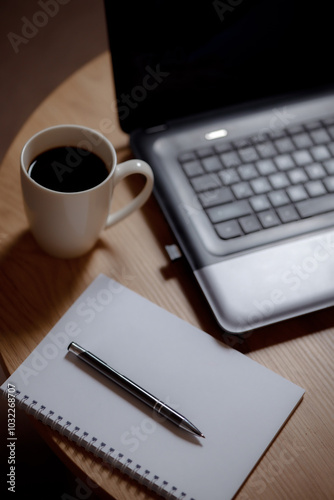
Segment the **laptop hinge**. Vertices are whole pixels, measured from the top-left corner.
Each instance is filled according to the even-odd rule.
[[[146,129],[145,128],[145,133],[150,134],[158,133],[167,130],[167,125],[163,124],[156,126]]]

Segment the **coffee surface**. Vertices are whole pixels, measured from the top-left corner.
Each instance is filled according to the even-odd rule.
[[[51,190],[62,192],[78,192],[87,190],[96,186],[105,180],[109,174],[109,172],[104,162],[96,154],[84,149],[70,146],[64,146],[50,149],[38,155],[31,163],[28,170],[28,175],[39,184]]]

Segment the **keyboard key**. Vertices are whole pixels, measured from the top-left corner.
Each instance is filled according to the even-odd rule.
[[[251,186],[255,194],[261,194],[266,193],[272,190],[272,189],[267,179],[263,177],[259,177],[261,178],[254,179],[250,181]]]
[[[242,182],[240,183],[235,184],[232,186],[232,190],[236,198],[239,199],[247,198],[253,195],[252,189],[251,188],[247,182]]]
[[[209,156],[209,157],[202,159],[202,164],[206,172],[214,172],[220,170],[222,167],[222,165],[218,157],[216,156]]]
[[[325,194],[326,192],[326,190],[322,182],[320,181],[311,181],[307,183],[306,182],[305,187],[306,189],[309,195],[309,196],[314,197],[321,196]]]
[[[305,170],[301,168],[295,168],[297,169],[290,170],[287,174],[289,178],[291,183],[296,184],[303,183],[308,181],[308,177],[306,174]]]
[[[220,155],[220,158],[223,165],[226,168],[236,167],[240,165],[241,163],[240,159],[238,155],[235,151],[230,151],[232,152],[227,152]]]
[[[249,203],[246,200],[236,201],[236,202],[223,205],[211,208],[207,210],[208,215],[212,223],[216,223],[226,221],[232,219],[238,218],[252,213]]]
[[[248,234],[258,230],[262,229],[261,225],[260,225],[259,221],[255,215],[250,215],[239,219],[239,223],[243,229],[244,233]]]
[[[218,174],[220,178],[223,183],[223,184],[227,186],[235,183],[240,181],[240,179],[236,169],[232,168],[218,172],[220,173]]]
[[[259,154],[261,158],[269,158],[277,155],[277,152],[272,142],[264,142],[262,143],[257,145],[256,147]]]
[[[278,168],[282,171],[287,170],[296,166],[292,158],[289,154],[285,154],[283,155],[276,156],[276,158],[274,158],[274,160]]]
[[[196,192],[207,191],[207,190],[216,188],[222,185],[221,184],[221,183],[218,176],[216,174],[212,173],[213,174],[205,174],[197,177],[193,177],[190,181],[193,187]]]
[[[248,148],[243,148],[238,151],[239,154],[242,161],[247,163],[249,162],[253,162],[259,159],[258,153],[254,147],[246,147]]]
[[[313,157],[316,161],[320,161],[320,162],[328,159],[332,156],[331,155],[327,147],[322,145],[318,146],[316,146],[312,148],[310,150],[313,156]]]
[[[309,198],[308,200],[302,201],[296,204],[296,208],[300,215],[303,218],[321,214],[327,212],[334,210],[334,194],[328,194],[324,196],[319,198]]]
[[[238,167],[238,172],[241,179],[246,181],[247,180],[254,179],[252,178],[258,177],[258,173],[254,165],[250,163],[251,164],[240,165],[242,166]]]
[[[243,235],[242,234],[242,231],[237,221],[233,220],[227,222],[225,222],[215,225],[215,228],[220,238],[224,239],[228,239]]]
[[[327,178],[323,180],[323,181],[328,192],[334,192],[334,176],[331,176]]]
[[[285,223],[297,220],[300,218],[298,214],[293,205],[286,205],[288,206],[284,206],[277,209],[277,212],[282,222]]]
[[[283,190],[279,190],[277,191],[272,191],[272,192],[268,194],[268,196],[273,207],[276,207],[284,205],[288,203],[289,203],[289,199],[285,191]]]
[[[266,160],[261,160],[256,162],[256,166],[258,171],[259,171],[260,175],[266,176],[273,173],[277,171],[277,170],[272,160],[270,159],[264,159]]]
[[[204,173],[204,171],[199,161],[198,160],[194,160],[192,161],[188,161],[182,165],[185,172],[188,177],[192,177]]]
[[[289,196],[291,201],[294,202],[300,201],[308,198],[308,195],[306,191],[302,185],[294,185],[296,186],[291,186],[287,188],[287,192]]]
[[[310,154],[307,150],[300,150],[292,153],[293,158],[297,166],[303,166],[312,162],[313,160],[312,156]]]
[[[286,138],[279,139],[275,141],[276,149],[277,147],[278,152],[282,154],[285,153],[291,152],[295,150],[295,147],[290,138],[286,137]]]
[[[324,162],[324,164],[325,168],[329,175],[334,175],[334,158]]]
[[[212,206],[219,205],[232,201],[234,197],[230,188],[226,187],[222,187],[220,188],[211,190],[199,193],[198,197],[204,209]]]
[[[257,212],[265,210],[269,208],[271,208],[271,206],[268,199],[266,195],[259,195],[257,196],[253,196],[253,197],[249,199],[249,201],[254,211]]]
[[[334,125],[333,125],[328,128],[328,132],[332,140],[333,138],[334,140]]]
[[[263,227],[263,228],[267,228],[275,226],[280,224],[280,221],[276,214],[273,210],[267,210],[269,211],[262,212],[258,214],[258,216]]]
[[[334,156],[334,142],[332,142],[327,145],[327,146],[330,151],[332,156]]]
[[[292,139],[295,144],[297,148],[303,149],[304,148],[308,148],[312,146],[314,144],[313,143],[308,133],[302,133],[293,136]]]
[[[274,189],[281,189],[286,187],[290,185],[289,179],[288,178],[285,173],[281,172],[279,172],[269,176],[269,179],[271,184]]]
[[[322,129],[315,130],[310,132],[310,134],[315,144],[323,144],[329,142],[331,139],[329,135],[326,130],[322,128]]]
[[[320,179],[326,176],[326,172],[323,166],[319,163],[313,163],[313,164],[306,166],[305,169],[310,179],[313,180]]]

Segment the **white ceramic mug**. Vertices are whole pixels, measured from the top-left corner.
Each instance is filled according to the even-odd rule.
[[[118,164],[115,150],[111,143],[100,133],[92,129],[75,125],[60,125],[43,130],[30,138],[23,148],[21,155],[21,183],[25,209],[30,226],[31,231],[41,248],[51,255],[63,258],[71,258],[80,256],[89,251],[97,241],[101,230],[108,228],[118,222],[143,205],[151,194],[153,187],[153,172],[147,163],[141,160],[131,160]],[[71,192],[59,192],[44,187],[31,178],[27,171],[35,157],[51,148],[62,147],[81,148],[95,153],[105,164],[109,172],[108,176],[99,184],[85,191]],[[114,213],[110,213],[110,208],[114,187],[123,179],[132,174],[143,174],[146,178],[146,182],[140,193],[129,203]]]

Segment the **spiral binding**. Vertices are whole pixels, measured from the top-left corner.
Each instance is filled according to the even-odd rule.
[[[30,400],[29,396],[16,389],[15,397],[17,401],[18,407],[23,408],[27,413],[32,414],[39,420],[77,444],[100,458],[106,463],[116,468],[121,472],[136,480],[153,491],[167,498],[178,500],[187,500],[187,494],[179,491],[177,487],[169,484],[166,480],[161,480],[160,476],[154,475],[149,469],[143,469],[141,465],[124,456],[125,455],[112,447],[108,447],[105,442],[100,442],[95,436],[91,436],[85,431],[81,431],[79,427],[64,419],[62,415],[57,415],[53,410],[49,410],[43,405],[39,405],[36,400]],[[190,497],[189,500],[195,500]]]

